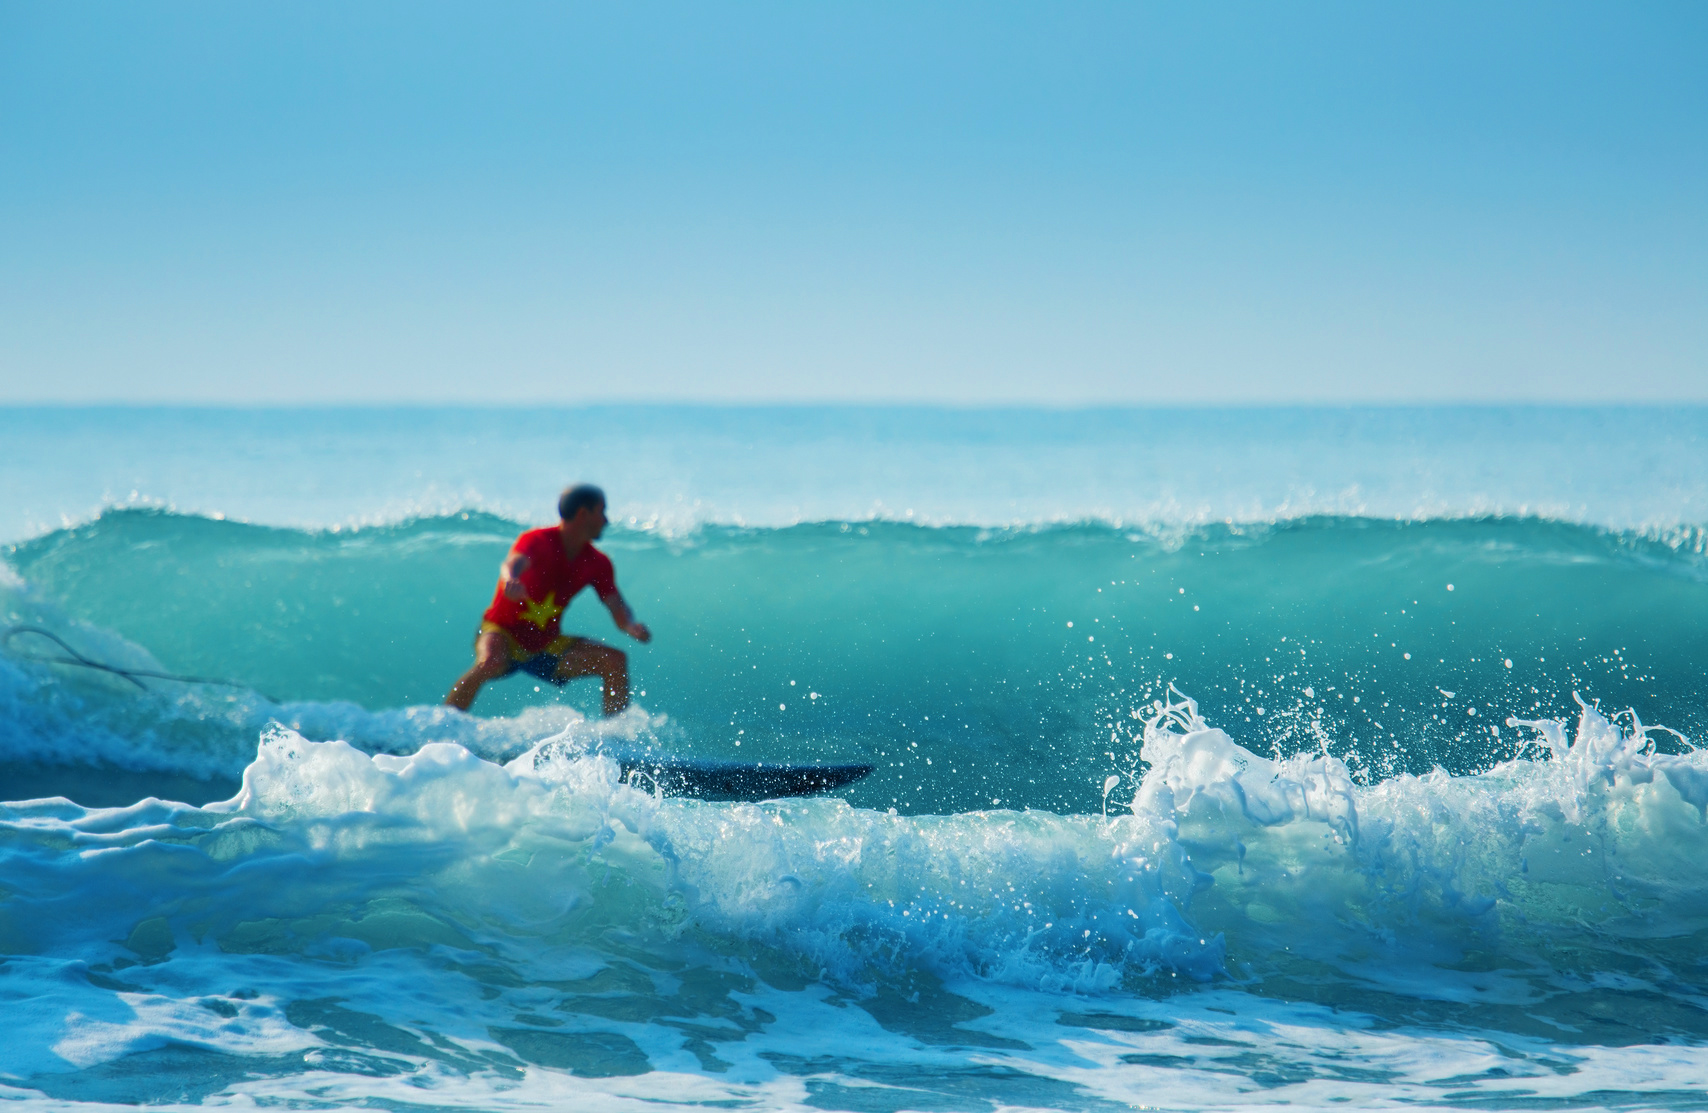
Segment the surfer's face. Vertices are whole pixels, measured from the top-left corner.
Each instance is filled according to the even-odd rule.
[[[581,507],[572,521],[572,527],[579,531],[585,530],[585,534],[590,540],[599,538],[608,523],[606,508],[603,504]]]

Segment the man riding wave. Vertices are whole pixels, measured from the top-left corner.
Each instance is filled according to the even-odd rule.
[[[618,628],[643,644],[652,640],[649,628],[637,621],[616,587],[612,562],[590,543],[600,537],[607,523],[605,495],[597,486],[581,485],[566,490],[559,499],[560,524],[524,532],[513,545],[502,566],[493,601],[484,614],[475,643],[476,664],[453,685],[444,702],[467,711],[484,683],[520,670],[557,685],[582,676],[599,676],[603,685],[603,712],[608,716],[622,712],[629,704],[629,679],[626,653],[592,639],[560,633],[561,616],[576,593],[591,584]]]

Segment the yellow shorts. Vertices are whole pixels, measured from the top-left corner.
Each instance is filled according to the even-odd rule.
[[[531,651],[522,646],[509,630],[493,622],[483,620],[475,638],[488,633],[498,633],[504,636],[511,667],[501,675],[506,676],[519,670],[555,684],[565,684],[567,679],[557,676],[562,656],[569,649],[589,639],[572,635],[559,635],[540,651]]]

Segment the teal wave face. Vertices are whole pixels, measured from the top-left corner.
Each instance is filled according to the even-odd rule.
[[[607,537],[622,589],[657,635],[650,647],[627,642],[586,595],[567,612],[564,628],[626,645],[644,706],[671,747],[722,758],[873,761],[879,770],[849,795],[856,804],[940,813],[1000,805],[1096,812],[1107,776],[1135,773],[1138,713],[1174,685],[1199,700],[1205,717],[1257,753],[1328,749],[1368,781],[1403,772],[1478,770],[1515,754],[1519,741],[1505,719],[1574,715],[1573,693],[1695,735],[1708,725],[1701,661],[1708,659],[1708,567],[1698,535],[1657,540],[1526,518],[1403,522],[1324,517],[1258,529],[1215,527],[1163,537],[1092,525],[1009,531],[843,522],[759,530],[707,527],[678,540],[628,530]],[[9,591],[8,622],[29,616],[120,639],[167,671],[233,678],[274,699],[230,711],[231,696],[158,692],[172,710],[135,714],[134,730],[206,747],[208,733],[231,733],[228,778],[252,755],[256,728],[274,715],[314,733],[350,725],[312,711],[346,701],[372,713],[436,704],[469,660],[472,635],[517,524],[473,512],[376,528],[305,532],[150,511],[112,511],[92,522],[11,547],[5,557],[26,586]],[[539,692],[531,678],[490,685],[475,711],[504,721],[565,702],[591,716],[598,696],[591,685]],[[349,740],[395,750],[456,735],[442,712],[378,736]],[[81,700],[103,705],[105,728],[122,738],[139,694],[122,684],[96,683]],[[53,684],[88,683],[55,666],[12,662],[44,682],[19,715],[38,714]]]

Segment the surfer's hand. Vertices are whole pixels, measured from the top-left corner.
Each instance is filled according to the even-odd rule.
[[[644,644],[650,642],[652,636],[649,628],[644,623],[632,622],[623,629],[632,637]]]
[[[500,578],[504,598],[514,602],[526,601],[528,597],[526,588],[519,578],[527,569],[530,563],[528,557],[523,553],[512,551],[501,567]]]

